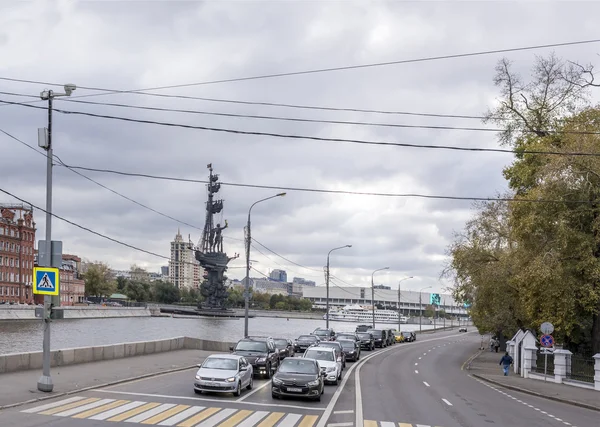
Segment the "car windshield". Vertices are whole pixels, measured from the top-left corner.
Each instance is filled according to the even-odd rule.
[[[275,343],[278,348],[285,348],[289,345],[288,344],[287,340],[283,339],[278,339],[274,341],[276,342]]]
[[[231,370],[238,370],[238,361],[235,359],[226,358],[208,357],[202,365],[202,368],[210,369]]]
[[[402,332],[402,335],[406,336],[410,336],[412,334],[409,332]]]
[[[315,336],[307,335],[303,335],[299,337],[298,340],[311,341],[316,341],[317,338]]]
[[[338,338],[341,338],[354,340],[355,338],[355,336],[350,334],[338,334]]]
[[[317,374],[318,370],[316,364],[313,362],[308,360],[304,360],[300,358],[295,358],[291,359],[285,359],[281,364],[277,372],[287,373],[310,374]]]
[[[329,332],[326,330],[316,330],[312,333],[318,336],[325,336],[329,335]]]
[[[266,352],[267,350],[267,346],[265,342],[253,341],[240,341],[237,345],[235,349],[235,351],[243,351],[262,352]]]
[[[319,345],[319,346],[324,347],[328,347],[332,348],[337,349],[339,350],[340,346],[338,343],[329,342],[325,342],[320,344]]]
[[[366,333],[361,333],[363,334],[359,334],[359,337],[362,339],[371,339],[370,334]]]
[[[382,335],[382,331],[378,330],[374,330],[370,331],[371,334],[376,337],[381,337]]]
[[[334,356],[332,352],[331,351],[321,350],[311,349],[306,352],[304,357],[323,361],[334,361]]]
[[[345,340],[344,341],[340,341],[340,343],[343,349],[354,349],[355,346],[353,341]]]

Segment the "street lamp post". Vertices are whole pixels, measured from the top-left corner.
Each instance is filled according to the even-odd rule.
[[[247,221],[247,225],[246,232],[247,230],[246,243],[246,277],[244,289],[245,289],[244,298],[244,337],[248,338],[248,326],[249,304],[249,293],[250,271],[250,258],[251,236],[251,213],[252,209],[256,204],[272,199],[276,197],[281,197],[287,194],[284,192],[257,201],[252,204],[249,209],[248,214]]]
[[[420,334],[422,331],[422,296],[421,292],[426,289],[430,288],[433,286],[428,286],[419,290],[419,307],[420,311],[419,322],[419,328]]]
[[[64,87],[65,93],[57,93],[51,90],[45,90],[40,94],[41,100],[48,100],[48,127],[42,134],[38,133],[38,145],[42,148],[46,150],[47,160],[46,204],[46,221],[45,228],[46,252],[44,266],[41,262],[39,266],[48,267],[52,266],[51,234],[52,204],[52,169],[53,165],[52,134],[52,113],[53,109],[52,105],[54,97],[70,96],[73,91],[76,90],[76,86],[72,84],[66,84]],[[43,345],[43,372],[37,383],[37,390],[44,392],[53,392],[53,382],[50,373],[50,315],[52,299],[50,295],[44,295],[44,322]]]
[[[353,246],[351,245],[344,245],[346,246],[337,247],[329,251],[327,256],[326,273],[326,316],[325,314],[326,320],[326,327],[328,330],[329,326],[329,290],[330,268],[330,254],[334,251],[345,248],[350,248]]]
[[[398,289],[398,332],[401,332],[401,310],[400,306],[401,300],[401,282],[405,280],[411,279],[414,277],[412,276],[401,279],[399,282]]]
[[[375,312],[374,293],[374,275],[376,272],[389,269],[389,267],[384,267],[373,271],[372,276],[371,284],[372,296],[372,321],[373,329],[375,329]]]

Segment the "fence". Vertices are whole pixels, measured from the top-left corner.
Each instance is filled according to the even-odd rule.
[[[554,361],[554,354],[550,353],[544,354],[540,348],[536,353],[536,366],[531,369],[532,373],[544,374],[545,372],[549,376],[554,376],[554,370],[555,366]]]
[[[594,377],[595,373],[594,369],[595,362],[593,358],[575,354],[571,356],[571,366],[569,371],[568,369],[566,377],[568,380],[579,381],[589,383],[594,383]]]

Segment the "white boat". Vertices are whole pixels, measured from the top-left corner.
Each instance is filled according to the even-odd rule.
[[[329,316],[329,320],[336,321],[340,321],[360,323],[363,322],[369,323],[373,321],[373,313],[371,309],[358,305],[348,305],[337,311],[330,311]],[[375,309],[375,323],[389,323],[398,324],[399,319],[398,312],[394,310],[385,310]],[[400,323],[407,323],[409,319],[404,316],[400,316]]]

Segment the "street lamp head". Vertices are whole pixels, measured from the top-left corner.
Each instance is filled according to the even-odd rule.
[[[70,96],[72,92],[76,90],[77,88],[75,84],[65,84],[64,87],[65,92],[67,96]]]
[[[275,196],[279,196],[281,197],[286,196],[287,193],[285,192],[281,193],[280,193]]]

